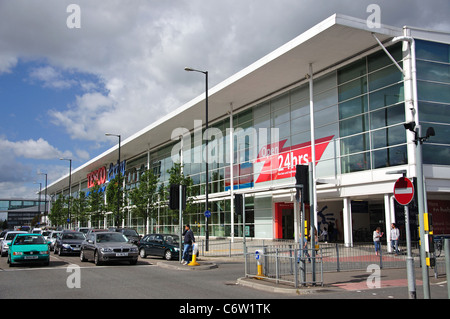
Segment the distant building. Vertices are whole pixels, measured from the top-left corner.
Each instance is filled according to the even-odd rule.
[[[12,229],[16,226],[30,225],[32,220],[41,213],[45,211],[45,201],[41,200],[39,209],[39,201],[32,199],[26,199],[20,198],[18,199],[0,199],[0,220],[7,220],[8,228]]]

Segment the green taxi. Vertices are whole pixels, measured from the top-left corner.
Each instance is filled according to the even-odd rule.
[[[10,267],[16,264],[21,263],[41,263],[45,265],[45,266],[49,265],[49,261],[50,259],[48,242],[44,238],[41,234],[18,234],[11,242],[8,252],[8,262]]]

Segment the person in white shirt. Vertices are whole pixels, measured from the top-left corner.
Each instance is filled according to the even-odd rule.
[[[400,234],[399,230],[396,226],[395,223],[392,223],[391,226],[390,236],[391,238],[391,246],[395,253],[395,255],[398,255],[399,252],[398,247],[398,242]]]

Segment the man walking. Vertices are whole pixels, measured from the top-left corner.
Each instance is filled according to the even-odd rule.
[[[399,230],[396,226],[395,223],[392,223],[391,226],[390,236],[391,238],[391,246],[395,253],[395,255],[398,255],[399,250],[398,249],[398,243],[399,237],[400,235]]]
[[[189,224],[188,224],[186,225],[185,226],[185,230],[182,235],[184,236],[184,246],[182,264],[186,265],[190,262],[190,258],[189,251],[194,243],[195,243],[195,240],[194,235],[191,229]]]

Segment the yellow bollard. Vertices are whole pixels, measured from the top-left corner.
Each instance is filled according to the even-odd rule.
[[[261,261],[262,251],[257,250],[256,252],[255,250],[255,256],[257,263],[257,276],[254,278],[258,279],[262,279],[264,278],[263,271],[263,267]]]
[[[198,252],[198,248],[196,244],[193,245],[192,254],[192,261],[187,265],[190,266],[199,266],[200,264],[196,262],[196,257]]]

